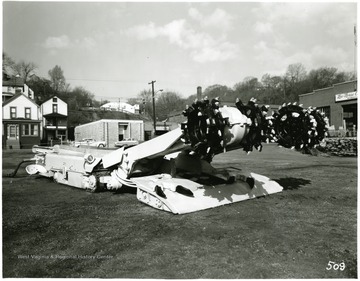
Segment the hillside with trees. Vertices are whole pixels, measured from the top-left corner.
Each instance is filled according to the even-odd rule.
[[[299,100],[299,95],[308,93],[318,89],[329,87],[335,84],[356,79],[354,72],[341,72],[333,67],[322,67],[307,72],[304,66],[300,63],[288,65],[286,72],[282,76],[276,75],[272,75],[268,73],[263,75],[260,80],[255,77],[245,77],[242,82],[238,82],[231,88],[225,85],[215,85],[209,86],[203,91],[203,95],[211,99],[218,96],[222,101],[230,102],[234,102],[237,97],[246,102],[253,96],[262,104],[281,104],[285,102],[294,102]],[[192,94],[187,100],[188,104],[192,102],[197,96]]]
[[[67,103],[69,112],[68,121],[69,128],[75,126],[104,118],[115,119],[129,119],[139,118],[151,121],[153,117],[152,94],[151,89],[144,89],[135,97],[128,100],[131,105],[140,104],[141,114],[136,116],[118,112],[102,112],[98,110],[92,110],[108,102],[107,100],[97,101],[94,94],[82,87],[76,86],[72,89],[66,81],[65,74],[58,64],[48,71],[48,77],[40,77],[36,75],[37,67],[36,63],[23,61],[17,62],[3,52],[3,80],[18,74],[35,93],[35,101],[39,104],[56,95]],[[260,104],[279,104],[298,101],[299,95],[311,92],[314,90],[332,86],[334,84],[356,79],[354,72],[340,72],[337,68],[325,66],[307,71],[302,63],[296,63],[288,66],[283,75],[273,75],[269,73],[263,74],[260,80],[256,77],[249,76],[232,86],[217,84],[207,86],[203,92],[203,97],[207,96],[210,100],[218,96],[221,101],[232,102],[239,98],[246,103],[252,96],[256,98]],[[192,104],[196,98],[196,94],[183,99],[180,93],[173,91],[156,92],[155,102],[156,106],[156,116],[159,121],[165,120],[168,116],[183,110],[187,104]]]

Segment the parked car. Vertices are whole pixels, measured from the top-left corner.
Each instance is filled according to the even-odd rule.
[[[118,141],[114,143],[115,147],[129,147],[134,146],[140,143],[139,142],[139,141],[135,139],[129,138],[130,139],[125,139],[121,141]]]
[[[91,138],[85,138],[78,141],[73,142],[73,145],[76,147],[83,146],[100,147],[104,147],[106,146],[106,142],[104,141],[96,141],[95,139]]]

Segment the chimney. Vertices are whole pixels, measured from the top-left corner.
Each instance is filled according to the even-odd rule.
[[[197,88],[197,99],[200,100],[201,100],[202,96],[202,88],[203,87],[199,86]]]

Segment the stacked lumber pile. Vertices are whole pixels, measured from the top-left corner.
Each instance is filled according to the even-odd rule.
[[[355,138],[325,138],[324,141],[326,144],[318,147],[319,151],[327,153],[331,155],[340,156],[357,156],[357,139]]]

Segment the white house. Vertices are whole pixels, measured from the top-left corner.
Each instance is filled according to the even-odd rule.
[[[66,103],[56,96],[54,96],[41,104],[42,119],[43,127],[43,141],[48,142],[51,140],[59,139],[66,140],[68,135],[67,127],[68,111],[68,107],[67,103]]]
[[[31,99],[24,94],[20,93],[16,93],[13,97],[7,99],[2,105],[3,141],[3,148],[30,148],[36,144],[40,144],[41,128],[41,116],[40,107]]]
[[[31,99],[34,99],[34,94],[33,90],[26,85],[23,78],[19,77],[12,77],[11,79],[2,81],[2,102],[4,102],[8,99],[12,97],[17,93],[22,93],[26,96]]]
[[[127,113],[131,113],[136,114],[134,113],[139,113],[139,105],[134,105],[134,106],[124,102],[110,102],[101,106],[100,108],[104,110],[115,111],[119,111]]]

